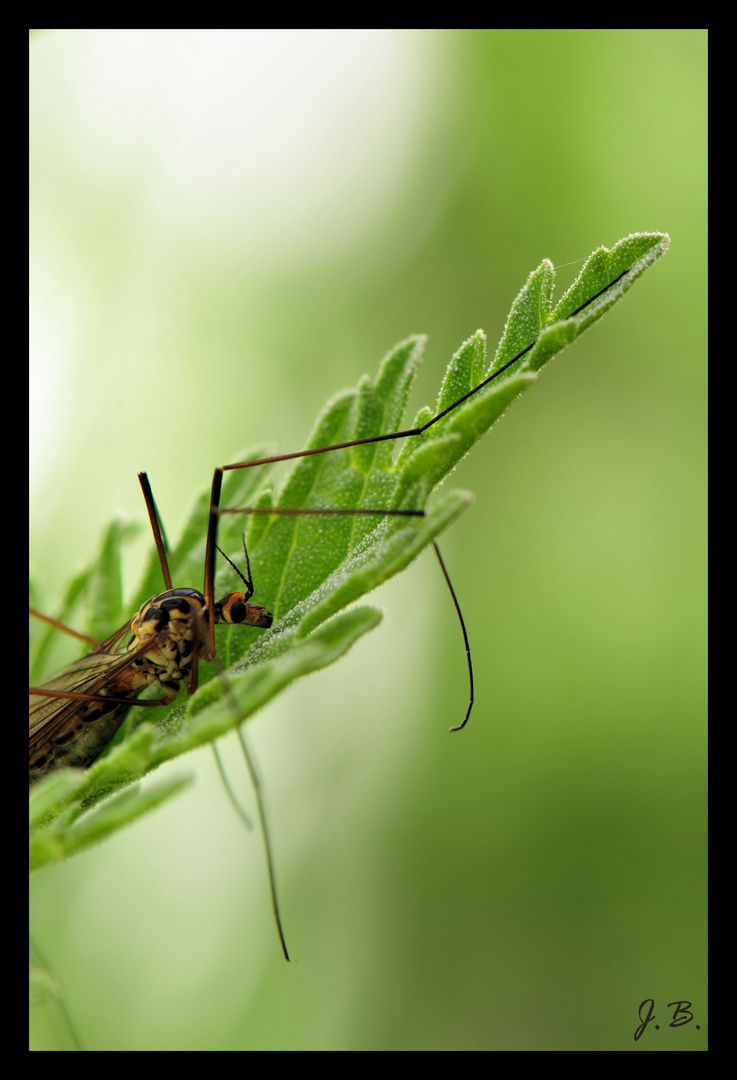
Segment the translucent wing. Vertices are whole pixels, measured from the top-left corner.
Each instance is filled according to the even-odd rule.
[[[119,702],[89,701],[54,696],[32,695],[29,705],[29,762],[31,771],[37,773],[45,769],[54,757],[59,758],[59,749],[79,740],[86,728],[90,734],[74,753],[64,752],[65,764],[90,763],[105,744],[103,737],[111,738],[130,706]],[[135,663],[150,646],[150,642],[128,652],[124,644],[130,628],[130,619],[96,649],[70,664],[40,685],[37,689],[129,699],[132,705],[143,686],[141,679],[131,679]]]

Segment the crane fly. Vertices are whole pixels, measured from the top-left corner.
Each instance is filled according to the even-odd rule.
[[[29,727],[29,776],[31,782],[61,766],[86,767],[94,762],[116,733],[132,705],[154,706],[171,704],[183,684],[190,696],[197,689],[199,660],[214,660],[216,656],[214,625],[221,623],[269,628],[274,618],[265,607],[251,602],[254,590],[245,542],[246,576],[225,556],[247,589],[229,592],[218,601],[214,600],[215,562],[217,547],[217,510],[222,473],[216,469],[213,480],[206,546],[203,592],[190,588],[173,588],[159,518],[147,475],[140,472],[139,477],[167,590],[150,597],[130,620],[102,643],[32,609],[31,614],[93,645],[93,650],[39,686],[32,688]],[[278,907],[270,844],[254,765],[244,744],[248,765],[254,780],[265,841],[275,917],[284,956],[289,960]],[[164,695],[156,700],[137,701],[138,695],[157,682]]]
[[[93,762],[111,740],[131,705],[170,704],[183,684],[191,696],[198,687],[199,662],[216,659],[215,626],[221,624],[271,628],[285,638],[291,615],[318,593],[322,580],[305,559],[305,585],[292,594],[285,567],[309,544],[294,531],[278,531],[289,519],[318,521],[327,515],[345,519],[348,528],[331,533],[330,547],[336,547],[332,577],[357,553],[365,553],[364,541],[393,521],[396,527],[395,561],[383,580],[408,564],[414,553],[402,551],[401,518],[425,518],[424,502],[430,492],[551,356],[601,315],[668,246],[666,234],[634,234],[609,251],[598,249],[553,311],[551,305],[553,266],[545,262],[533,273],[515,302],[492,367],[484,372],[485,340],[480,332],[464,343],[449,367],[434,414],[425,409],[412,428],[398,428],[419,355],[418,339],[403,343],[385,358],[374,386],[361,384],[350,405],[350,438],[336,438],[349,412],[337,398],[322,417],[335,426],[319,424],[310,446],[298,452],[254,457],[217,468],[213,476],[207,521],[203,589],[173,588],[159,518],[146,474],[139,474],[166,590],[150,597],[130,620],[103,642],[87,639],[93,650],[32,691],[30,739],[30,768],[33,779],[63,765],[83,767]],[[251,602],[254,591],[247,545],[243,537],[246,575],[221,551],[242,579],[246,591],[231,592],[215,601],[215,567],[219,522],[232,513],[250,516],[248,547],[271,539],[273,578],[264,584],[259,569],[259,591],[269,608]],[[277,506],[266,492],[252,506],[220,505],[223,474],[294,460],[296,466],[284,484]],[[318,477],[330,460],[339,485],[358,483],[360,506],[324,506],[311,503]],[[458,602],[434,536],[453,518],[449,516],[417,541],[415,552],[432,541],[462,629],[469,676],[469,702],[464,719],[450,729],[456,731],[466,726],[474,702],[473,675],[468,638]],[[280,923],[268,837],[255,769],[247,754],[266,843],[274,907],[284,954],[288,958]],[[323,621],[374,586],[379,580],[364,586],[362,582],[319,616]],[[374,482],[375,457],[389,460],[398,479],[390,485],[382,472]],[[393,378],[401,408],[391,410],[380,392]],[[138,701],[141,691],[157,684],[163,695],[154,701]],[[495,390],[498,401],[479,393],[506,374]],[[394,462],[390,453],[395,440],[407,440]],[[468,416],[478,426],[464,434],[459,422]],[[529,334],[530,319],[537,320],[536,337]],[[277,544],[287,536],[283,556]],[[228,679],[221,674],[224,691],[228,695]],[[313,547],[325,537],[311,539]]]
[[[273,622],[271,613],[261,606],[250,602],[254,591],[246,552],[247,576],[241,575],[247,590],[230,592],[215,603],[213,594],[217,517],[213,511],[207,539],[203,593],[193,588],[172,588],[158,515],[147,476],[144,472],[139,475],[167,589],[149,598],[133,617],[102,643],[76,632],[32,609],[32,614],[92,644],[93,650],[38,687],[31,688],[29,735],[29,773],[32,780],[62,765],[85,768],[96,759],[115,734],[132,704],[151,706],[171,704],[183,684],[190,695],[198,688],[198,661],[215,659],[214,625],[221,622],[269,628]],[[138,695],[157,682],[164,695],[156,700],[137,701]],[[219,490],[213,485],[215,505]]]
[[[213,478],[208,519],[203,592],[190,588],[173,588],[159,517],[146,473],[138,474],[167,590],[150,597],[132,618],[101,643],[31,608],[31,614],[93,646],[92,650],[37,687],[32,687],[29,721],[29,777],[31,783],[61,766],[84,768],[93,763],[115,735],[132,705],[149,706],[169,705],[184,686],[190,696],[197,690],[199,662],[216,660],[214,625],[225,624],[270,629],[274,617],[264,606],[250,602],[254,592],[248,553],[244,537],[245,576],[217,545],[218,512],[223,472],[216,468]],[[245,742],[240,739],[256,793],[259,815],[265,842],[274,912],[284,956],[289,960],[277,898],[270,842],[255,763]],[[246,591],[232,591],[214,601],[215,557],[218,550],[241,578]],[[390,509],[365,511],[371,515],[422,516],[423,512]],[[164,695],[156,699],[140,701],[138,695],[157,683]],[[224,777],[228,793],[239,813],[244,816]]]

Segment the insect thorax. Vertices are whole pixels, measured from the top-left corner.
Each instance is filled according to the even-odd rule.
[[[97,649],[83,657],[43,685],[50,689],[79,690],[96,695],[97,700],[34,699],[36,706],[31,715],[31,744],[30,765],[31,779],[59,766],[88,767],[111,740],[140,693],[157,681],[164,690],[164,702],[174,700],[182,682],[189,683],[194,650],[201,648],[206,621],[206,603],[203,595],[194,589],[174,589],[151,597],[139,610],[131,621],[129,638],[122,651]],[[130,704],[101,699],[129,699]]]
[[[157,679],[169,692],[178,692],[180,682],[187,679],[191,670],[192,658],[195,647],[200,651],[205,635],[207,607],[203,594],[194,589],[182,588],[165,591],[150,598],[139,610],[131,622],[131,636],[127,646],[129,651],[138,650],[151,638],[151,648],[147,650],[132,663],[131,678],[133,684],[139,684],[137,692]]]

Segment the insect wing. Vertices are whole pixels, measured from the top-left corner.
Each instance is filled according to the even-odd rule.
[[[144,650],[138,649],[131,652],[121,652],[121,647],[130,628],[130,620],[102,643],[98,649],[86,654],[40,684],[39,689],[43,689],[90,694],[97,694],[119,681],[136,657]],[[81,714],[85,703],[75,699],[35,695],[30,698],[29,717],[29,752],[32,759],[41,753],[45,747],[64,740],[65,728],[75,731],[81,721]],[[131,695],[131,705],[136,696]]]

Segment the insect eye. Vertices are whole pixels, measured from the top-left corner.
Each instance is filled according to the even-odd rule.
[[[248,612],[247,605],[241,598],[242,594],[234,594],[224,606],[223,610],[226,621],[236,624],[242,623],[247,616]]]

